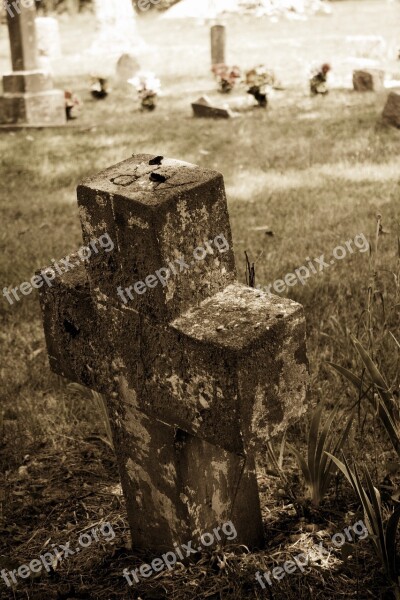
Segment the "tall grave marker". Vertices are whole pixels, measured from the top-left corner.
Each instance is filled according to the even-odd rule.
[[[226,30],[225,26],[221,25],[215,25],[211,27],[211,58],[212,66],[219,64],[226,64]]]
[[[7,22],[9,34],[11,53],[12,73],[4,75],[3,80],[4,95],[0,99],[0,124],[7,125],[44,126],[64,125],[66,121],[64,91],[53,89],[53,83],[50,73],[39,69],[35,22],[36,11],[33,4],[19,3],[11,4],[10,0],[4,0],[7,4]]]

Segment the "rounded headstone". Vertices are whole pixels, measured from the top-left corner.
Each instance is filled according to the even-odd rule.
[[[126,82],[137,74],[140,69],[140,65],[136,59],[133,55],[128,53],[123,53],[119,59],[116,66],[116,74],[118,79],[122,82]]]

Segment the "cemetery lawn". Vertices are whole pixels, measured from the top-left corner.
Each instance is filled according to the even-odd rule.
[[[239,279],[245,283],[245,250],[255,264],[257,285],[268,285],[322,254],[330,258],[334,248],[363,233],[375,247],[376,215],[381,213],[383,232],[379,237],[379,252],[353,252],[286,294],[305,306],[311,379],[308,417],[292,426],[287,438],[304,453],[312,406],[324,399],[328,409],[340,404],[340,412],[335,424],[339,433],[357,396],[327,364],[329,360],[361,373],[349,336],[356,333],[366,346],[373,340],[374,357],[389,382],[399,386],[399,351],[389,331],[400,341],[399,313],[400,289],[399,224],[400,132],[379,122],[387,93],[356,94],[338,85],[326,98],[310,99],[301,83],[305,64],[317,46],[322,63],[346,52],[334,37],[335,31],[385,35],[389,41],[395,39],[393,19],[383,20],[380,2],[366,1],[363,19],[355,9],[361,2],[338,3],[333,20],[312,20],[316,38],[310,41],[307,23],[285,23],[279,31],[267,21],[231,20],[232,59],[245,66],[264,61],[272,44],[272,60],[287,89],[274,95],[267,111],[255,110],[230,121],[194,120],[189,105],[203,93],[220,102],[227,99],[212,91],[214,84],[208,73],[208,28],[166,21],[161,26],[146,20],[142,31],[147,43],[157,42],[158,52],[140,58],[161,77],[164,94],[155,113],[141,114],[132,93],[116,88],[102,103],[90,99],[86,77],[74,62],[75,74],[69,76],[67,66],[56,81],[58,87],[73,89],[85,101],[81,118],[64,129],[0,132],[1,247],[0,266],[2,288],[30,280],[35,270],[76,251],[82,244],[74,187],[80,180],[136,153],[146,152],[182,159],[224,173]],[[111,522],[117,537],[109,544],[100,543],[54,567],[54,572],[21,582],[13,596],[0,580],[0,598],[62,599],[75,598],[113,599],[122,598],[262,598],[262,590],[255,581],[255,572],[268,570],[331,536],[363,516],[348,486],[339,478],[320,509],[313,509],[304,497],[303,480],[291,456],[286,452],[284,463],[294,501],[274,472],[260,473],[263,511],[267,533],[267,550],[249,554],[242,548],[227,548],[227,569],[220,570],[207,554],[189,568],[180,568],[129,590],[121,571],[139,566],[146,557],[131,554],[127,522],[114,457],[105,440],[104,425],[92,395],[79,394],[49,371],[36,292],[10,307],[3,297],[0,306],[1,327],[0,482],[0,569],[12,570],[40,555],[47,544],[74,542],[82,530],[103,520]],[[366,540],[349,559],[335,549],[327,560],[313,564],[307,576],[298,571],[273,585],[273,599],[378,598],[388,586]],[[351,459],[365,461],[385,501],[395,494],[399,481],[391,446],[374,416],[361,404],[345,454]],[[61,23],[63,39],[69,39],[68,57],[80,37],[90,40],[90,20],[86,17]],[[371,304],[371,336],[367,336],[368,286],[376,291]],[[5,66],[5,46],[1,35],[0,66]]]

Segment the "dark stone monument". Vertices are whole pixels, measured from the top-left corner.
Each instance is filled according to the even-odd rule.
[[[354,90],[359,92],[372,91],[381,91],[384,87],[384,80],[385,74],[383,70],[375,69],[368,69],[366,70],[357,70],[353,72],[353,84]]]
[[[400,92],[396,92],[392,91],[389,95],[382,115],[383,121],[395,127],[400,128]]]
[[[222,107],[213,106],[208,98],[203,96],[196,101],[192,105],[193,112],[195,117],[206,118],[221,118],[226,119],[230,118],[234,115],[230,109],[220,108]]]
[[[221,25],[214,25],[211,29],[211,60],[212,66],[219,64],[225,64],[226,62],[225,54],[226,48],[226,31],[225,26]]]
[[[231,519],[238,533],[237,542],[260,548],[264,538],[255,467],[258,450],[265,457],[263,446],[269,437],[285,429],[290,421],[304,412],[307,365],[305,343],[305,322],[302,307],[293,301],[272,296],[237,283],[229,219],[222,175],[191,164],[149,155],[137,155],[82,182],[78,188],[78,202],[85,244],[107,233],[115,243],[114,253],[93,255],[84,265],[55,278],[52,286],[40,289],[45,332],[51,368],[55,372],[105,395],[134,546],[157,552],[189,540]],[[227,243],[224,253],[208,252],[199,260],[194,251],[222,234]],[[188,269],[172,274],[171,261],[186,259]],[[130,303],[122,303],[118,290],[129,288],[132,293]]]

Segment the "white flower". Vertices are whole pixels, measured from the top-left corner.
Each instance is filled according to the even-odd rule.
[[[161,87],[161,82],[153,73],[149,72],[141,72],[136,76],[128,80],[128,83],[136,88],[138,92],[142,92],[146,90],[158,93]]]

